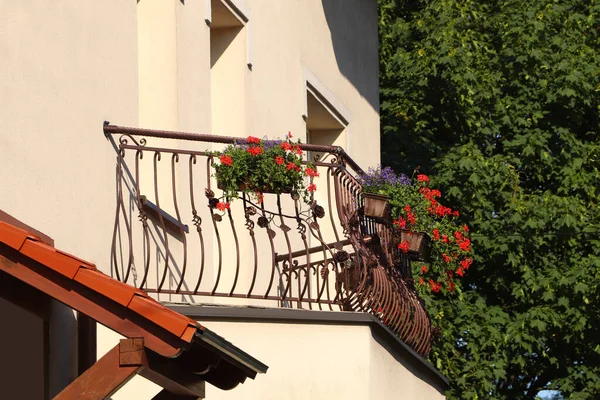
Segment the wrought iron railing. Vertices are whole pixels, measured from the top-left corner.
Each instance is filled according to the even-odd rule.
[[[136,286],[164,301],[204,303],[216,301],[236,304],[368,312],[377,317],[418,353],[426,355],[430,350],[431,328],[429,317],[416,293],[408,260],[398,254],[396,233],[390,223],[365,217],[362,213],[361,185],[355,177],[363,171],[340,147],[304,144],[300,147],[307,152],[320,152],[319,159],[313,162],[321,175],[313,178],[318,190],[312,196],[310,206],[288,195],[266,194],[261,204],[245,196],[231,203],[231,209],[220,212],[209,205],[209,198],[219,191],[211,171],[215,161],[211,152],[223,145],[245,140],[239,138],[120,127],[106,123],[103,129],[108,138],[117,137],[117,201],[112,250],[112,274],[118,279]]]

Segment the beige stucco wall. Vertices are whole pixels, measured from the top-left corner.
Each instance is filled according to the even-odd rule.
[[[206,327],[219,333],[236,345],[268,365],[269,369],[265,375],[260,375],[231,391],[222,392],[207,384],[207,399],[312,399],[316,400],[345,399],[396,399],[443,400],[445,396],[432,387],[394,350],[384,348],[369,326],[348,324],[336,325],[297,323],[290,324],[276,323],[208,321],[203,323]]]
[[[90,2],[71,0],[56,2],[37,0],[25,2],[2,0],[0,7],[0,209],[54,238],[57,246],[101,265],[108,263],[112,213],[114,209],[114,167],[115,151],[102,133],[102,121],[109,119],[125,124],[137,125],[138,115],[136,16],[136,3],[117,0]],[[57,306],[53,312],[56,317],[51,325],[50,390],[52,395],[76,376],[74,328],[75,319],[70,311]]]
[[[337,325],[298,322],[294,323],[203,321],[203,325],[225,337],[229,341],[269,366],[267,373],[248,380],[230,391],[222,391],[210,385],[206,385],[206,398],[214,400],[239,399],[283,400],[300,399],[322,400],[345,399],[349,400],[394,399],[443,400],[445,396],[430,385],[425,378],[406,357],[388,346],[382,345],[383,339],[367,325],[346,323]],[[113,400],[140,398],[150,398],[161,390],[158,386],[139,377],[127,384],[113,396]]]
[[[351,1],[331,0],[327,1],[303,0],[288,2],[275,1],[245,0],[249,10],[253,68],[248,80],[249,112],[249,131],[270,136],[284,135],[289,129],[299,137],[304,137],[305,125],[302,115],[306,108],[306,82],[313,84],[348,121],[346,149],[359,164],[365,167],[379,163],[378,67],[377,16],[376,1],[361,0]]]
[[[311,86],[348,124],[340,135],[331,135],[331,144],[323,134],[319,143],[341,145],[365,168],[379,162],[379,137],[377,63],[377,13],[375,1],[353,1],[351,7],[339,0],[322,1],[310,0],[288,2],[241,0],[230,1],[239,11],[240,20],[246,20],[242,27],[231,28],[211,45],[211,28],[203,20],[211,18],[210,1],[181,3],[177,1],[143,0],[137,4],[137,24],[139,100],[139,125],[143,127],[213,133],[223,135],[281,138],[288,131],[306,142],[307,86]],[[211,291],[216,277],[220,276],[218,292],[229,292],[236,278],[238,292],[250,287],[253,277],[249,267],[235,275],[236,251],[222,251],[222,270],[219,276],[216,236],[212,230],[208,210],[201,206],[200,215],[204,222],[206,266],[200,290]],[[183,289],[192,290],[199,275],[200,249],[194,235],[188,198],[186,168],[183,159],[180,164],[177,184],[180,211],[192,232],[188,237],[188,261]],[[159,200],[163,209],[175,216],[171,190],[169,154],[164,153],[158,169]],[[184,264],[183,245],[179,239],[169,237],[169,275],[164,288],[175,290]],[[151,262],[148,285],[156,287],[162,279],[166,249],[160,242],[161,228],[151,223],[153,241],[159,249]],[[260,271],[254,291],[264,293],[269,285],[271,255],[268,239],[258,238],[258,248],[263,249],[258,261],[265,270],[263,280]],[[154,201],[152,154],[147,153],[141,164],[140,192]],[[151,139],[149,145],[202,150],[218,149],[221,145]],[[162,294],[157,298],[167,301],[192,301],[249,304],[255,300],[228,298],[192,299],[186,296]],[[138,285],[143,271],[141,245],[134,249],[136,272],[128,282]],[[254,251],[247,235],[239,243],[242,261],[252,260]],[[203,173],[196,173],[197,202],[204,202],[202,191],[207,185]],[[231,250],[234,239],[231,230],[221,230],[222,248]],[[234,211],[234,221],[240,234],[247,233],[240,207]],[[316,181],[319,188],[315,199],[325,205],[325,182],[323,176]],[[325,243],[336,240],[327,220],[322,226]],[[275,238],[277,252],[286,251],[283,234]],[[134,224],[135,243],[142,243],[140,225]],[[124,219],[136,221],[138,211],[132,207]],[[128,259],[127,241],[120,243],[124,261]],[[293,249],[303,248],[297,237],[291,241]],[[308,246],[320,243],[308,234]],[[293,207],[288,200],[288,213],[293,213]],[[220,51],[230,39],[226,52]],[[126,161],[131,169],[133,159]]]
[[[248,20],[243,35],[235,44],[244,51],[246,64],[235,80],[244,84],[233,91],[244,97],[235,106],[244,108],[241,113],[212,115],[211,94],[210,29],[204,20],[210,17],[206,1],[146,0],[133,1],[105,0],[97,2],[32,0],[27,2],[0,1],[0,209],[54,238],[57,247],[93,262],[110,274],[110,251],[115,205],[115,139],[107,140],[101,132],[104,119],[120,125],[199,132],[279,137],[290,131],[305,140],[306,86],[308,81],[349,122],[339,142],[362,167],[379,163],[379,129],[377,75],[377,13],[375,0],[231,0]],[[208,326],[270,366],[269,373],[226,394],[209,389],[209,398],[234,397],[278,398],[289,389],[288,398],[343,398],[368,398],[370,392],[390,394],[399,389],[393,378],[371,385],[383,376],[413,378],[388,355],[381,355],[368,328],[327,325],[237,324],[216,322]],[[71,363],[74,352],[74,319],[57,310],[61,324],[54,326],[53,352],[66,355],[51,365],[51,380],[63,385],[75,376],[76,366]],[[99,332],[99,356],[116,344],[119,337],[102,328]],[[136,378],[120,398],[153,391],[142,378]],[[300,359],[300,373],[295,369],[293,359]],[[235,124],[218,124],[230,118]]]

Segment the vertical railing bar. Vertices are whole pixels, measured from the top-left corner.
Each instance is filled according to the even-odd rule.
[[[282,229],[288,250],[288,258],[290,268],[293,264],[291,253],[292,253],[290,240],[286,230]],[[277,194],[276,197],[277,206],[279,214],[280,224],[286,226],[282,214],[281,202],[281,198],[280,194]],[[286,298],[289,290],[291,295],[290,282],[291,284],[291,273],[290,278],[287,283],[285,291],[283,293],[283,298]],[[300,304],[298,304],[298,308],[301,308]],[[297,278],[301,275],[297,274]]]
[[[142,224],[144,243],[143,254],[144,252],[144,272],[139,287],[143,288],[146,283],[150,267],[150,261],[151,253],[150,248],[151,244],[150,239],[149,228],[147,222],[147,215],[141,204],[141,197],[139,183],[140,182],[139,175],[140,168],[139,167],[139,160],[143,159],[143,150],[136,150],[135,167],[135,187],[136,205],[138,209],[140,221]]]
[[[235,290],[235,289],[239,275],[240,269],[240,248],[237,233],[233,219],[231,214],[231,210],[227,210],[228,217],[229,219],[233,234],[236,250],[236,270],[232,287],[230,292],[230,296],[232,296]]]
[[[193,291],[193,293],[197,293],[202,281],[205,265],[205,253],[204,242],[201,225],[202,219],[198,214],[198,212],[195,203],[193,176],[193,165],[197,163],[196,155],[191,154],[189,158],[189,169],[190,191],[190,199],[192,210],[192,219],[199,237],[200,245],[200,258],[201,256],[200,270],[197,282]]]
[[[294,204],[296,217],[296,220],[298,224],[298,231],[300,232],[302,241],[305,248],[306,256],[306,264],[307,268],[306,279],[305,285],[302,291],[303,292],[299,294],[299,298],[302,299],[308,286],[309,298],[309,309],[312,309],[310,290],[310,271],[312,267],[310,253],[307,242],[306,237],[306,228],[302,224],[302,220],[300,217],[299,200],[295,200]],[[290,267],[292,264],[291,257],[290,259]]]
[[[120,275],[118,269],[118,262],[116,252],[117,242],[117,234],[119,226],[119,217],[121,209],[122,197],[122,186],[121,186],[123,150],[119,148],[117,159],[117,177],[118,181],[117,188],[117,204],[115,214],[115,221],[113,231],[112,247],[111,251],[115,270],[116,279],[120,281]]]
[[[337,241],[339,242],[340,240],[335,221],[334,220],[332,207],[331,188],[331,181],[330,181],[332,178],[331,174],[332,170],[332,167],[328,167],[326,176],[327,180],[327,190],[328,206],[329,216],[333,229],[336,240]],[[335,204],[339,207],[337,203]]]
[[[219,284],[222,270],[222,262],[223,258],[222,249],[222,245],[220,235],[218,228],[217,223],[214,217],[214,210],[209,204],[209,208],[217,241],[218,251],[218,266],[217,275],[215,279],[215,283],[212,292],[213,296],[216,291]],[[213,162],[213,157],[209,156],[207,159],[207,182],[208,190],[211,191],[211,186],[210,173]]]
[[[154,180],[154,191],[155,195],[156,205],[158,212],[159,220],[162,228],[165,245],[165,264],[163,272],[162,277],[158,286],[157,289],[160,292],[165,281],[169,267],[170,250],[168,244],[168,238],[166,228],[162,214],[162,210],[160,206],[160,201],[158,191],[158,163],[161,159],[161,153],[156,151],[153,158]]]
[[[267,236],[268,236],[271,249],[272,267],[271,275],[268,287],[266,291],[264,297],[268,296],[272,286],[276,267],[276,258],[273,240],[271,236],[268,231],[268,223],[264,228],[267,230]],[[261,209],[262,217],[266,219],[266,214],[264,206],[264,201],[261,201]],[[281,273],[280,275],[280,283],[281,281]],[[282,302],[284,299],[282,296]]]
[[[179,157],[178,153],[174,152],[171,158],[171,169],[173,201],[179,229],[183,244],[183,263],[181,273],[180,280],[175,291],[179,292],[184,282],[187,266],[187,240],[185,231],[183,229],[183,225],[180,214],[178,205],[177,196],[177,191],[175,171],[175,163],[179,163]]]
[[[247,200],[246,193],[242,191],[242,197],[245,217],[246,221],[245,225],[248,231],[252,241],[253,249],[254,263],[252,280],[247,294],[247,298],[251,296],[256,280],[258,268],[258,252],[255,235],[254,228],[254,222],[250,218],[250,209],[247,204]]]

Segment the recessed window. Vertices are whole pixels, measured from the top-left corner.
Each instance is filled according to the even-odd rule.
[[[313,144],[334,146],[333,145],[345,146],[346,138],[344,132],[347,122],[324,97],[313,87],[307,83],[307,113],[306,118],[307,138],[307,142]],[[315,152],[311,152],[308,157],[312,160],[320,159],[322,154]]]
[[[246,52],[246,33],[245,24],[247,20],[239,12],[230,1],[223,0],[211,0],[210,41],[211,71],[211,109],[212,131],[218,134],[236,136],[244,135],[246,120],[246,94],[245,90],[247,69]]]

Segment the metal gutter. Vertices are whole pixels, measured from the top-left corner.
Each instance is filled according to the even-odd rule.
[[[251,378],[255,377],[257,373],[266,373],[268,366],[261,362],[211,330],[205,328],[202,330],[197,330],[193,341],[201,345],[204,344],[213,350],[218,350],[223,358],[228,358],[241,369],[243,367]]]

